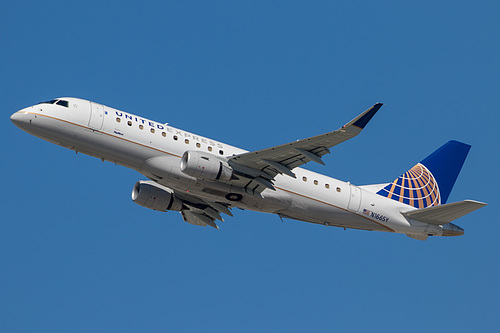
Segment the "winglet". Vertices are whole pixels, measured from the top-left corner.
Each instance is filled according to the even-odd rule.
[[[345,125],[344,127],[353,126],[355,126],[361,129],[363,129],[376,113],[381,107],[382,107],[383,103],[376,103],[376,104]]]

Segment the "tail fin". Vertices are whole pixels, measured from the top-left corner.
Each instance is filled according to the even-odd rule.
[[[380,195],[407,204],[416,208],[423,208],[445,204],[466,158],[471,146],[457,141],[449,141],[419,163],[398,178],[393,182],[376,193]]]

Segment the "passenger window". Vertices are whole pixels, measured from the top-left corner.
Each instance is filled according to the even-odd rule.
[[[166,137],[166,132],[162,132],[162,136],[165,137]]]
[[[60,100],[56,102],[56,104],[67,108],[69,107],[69,102],[65,100]]]
[[[225,155],[224,154],[223,150],[219,150],[219,154],[221,155]]]
[[[130,121],[128,121],[127,124],[128,126],[132,126],[132,122]]]
[[[151,128],[150,131],[151,133],[155,133],[155,129],[153,128]]]
[[[144,126],[141,124],[140,126],[139,124],[139,129],[143,130]]]
[[[307,177],[305,176],[303,176],[302,179],[305,183],[307,181]]]
[[[318,185],[318,180],[314,180],[314,185]]]
[[[200,143],[196,143],[196,147],[199,148],[201,147],[201,144]]]
[[[212,152],[210,151],[212,151],[212,147],[210,146],[208,146],[208,151]]]
[[[188,144],[189,144],[189,139],[185,139],[185,143]]]
[[[338,188],[337,186],[336,191],[340,193],[341,192],[341,188],[339,186]]]
[[[116,122],[120,123],[121,122],[121,118],[117,117],[116,120]]]
[[[329,184],[325,184],[325,188],[329,189],[330,187],[330,185]]]
[[[179,138],[175,135],[174,134],[173,138],[176,142],[178,139]]]

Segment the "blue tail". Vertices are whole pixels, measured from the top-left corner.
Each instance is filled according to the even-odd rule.
[[[471,146],[457,141],[449,141],[419,163],[377,193],[382,196],[407,204],[416,208],[423,208],[445,204],[448,198],[469,151]]]

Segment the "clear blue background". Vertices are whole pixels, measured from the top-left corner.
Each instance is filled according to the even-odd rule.
[[[178,1],[3,1],[0,5],[0,70],[2,175],[0,239],[0,332],[238,332],[425,331],[482,332],[498,330],[499,266],[498,147],[500,30],[499,1]],[[403,235],[339,229],[280,219],[276,216],[238,210],[217,230],[184,224],[178,212],[160,213],[137,206],[129,199],[133,184],[144,177],[133,171],[53,145],[22,132],[9,121],[10,113],[38,102],[60,96],[74,96],[98,102],[251,150],[259,149],[335,130],[377,101],[386,104],[360,136],[337,147],[325,158],[326,166],[311,165],[307,168],[359,185],[391,181],[447,141],[453,138],[473,145],[449,202],[474,198],[490,205],[457,221],[466,231],[464,236],[416,241]]]

